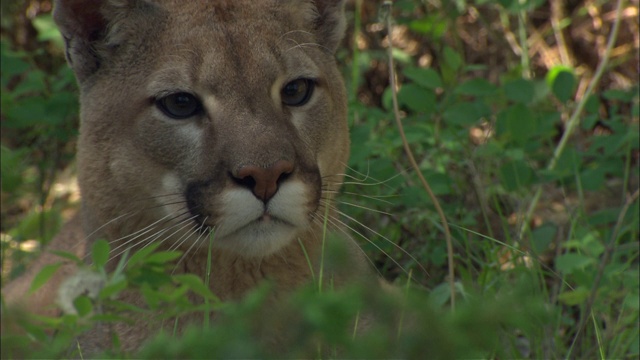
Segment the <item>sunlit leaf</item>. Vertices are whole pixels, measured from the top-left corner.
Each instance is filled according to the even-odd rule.
[[[554,66],[547,74],[546,79],[547,83],[558,100],[564,103],[565,102],[572,98],[575,89],[576,81],[573,69],[565,66]]]

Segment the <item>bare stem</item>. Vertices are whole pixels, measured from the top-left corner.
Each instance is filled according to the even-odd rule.
[[[396,76],[393,58],[393,45],[391,41],[392,19],[391,13],[392,1],[385,0],[382,6],[386,13],[386,17],[388,36],[389,40],[388,53],[390,84],[392,94],[393,110],[394,115],[402,141],[404,149],[412,167],[418,176],[425,190],[428,194],[434,205],[442,223],[446,240],[448,259],[448,265],[451,305],[452,310],[455,310],[455,277],[452,240],[448,222],[438,200],[434,194],[430,186],[422,174],[413,154],[406,137],[400,117],[397,96],[397,92],[395,87],[396,81]]]
[[[566,125],[565,130],[556,148],[552,157],[547,166],[547,170],[554,170],[560,157],[564,150],[569,140],[580,122],[580,116],[585,105],[589,97],[599,82],[608,64],[612,50],[615,44],[617,37],[620,23],[624,0],[618,0],[617,5],[615,21],[609,38],[605,52],[587,89],[581,99],[578,103]],[[542,185],[538,185],[529,207],[522,221],[519,235],[519,239],[523,238],[525,234],[529,229],[529,224],[542,193]]]

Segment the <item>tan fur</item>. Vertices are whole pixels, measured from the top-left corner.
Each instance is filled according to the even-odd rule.
[[[112,245],[111,267],[126,247],[140,248],[152,241],[162,241],[162,249],[179,249],[189,252],[175,270],[205,276],[208,236],[194,230],[208,226],[216,230],[210,287],[223,300],[238,299],[264,279],[273,280],[279,292],[287,292],[310,280],[312,274],[298,239],[309,253],[314,271],[318,271],[325,212],[334,226],[337,215],[333,208],[324,209],[339,188],[349,153],[345,90],[332,55],[345,31],[341,0],[265,0],[175,1],[111,0],[89,5],[79,0],[55,1],[54,17],[66,41],[68,58],[80,84],[81,122],[78,155],[79,181],[82,194],[82,236],[79,229],[80,222],[77,218],[53,241],[52,248],[82,254],[96,238],[107,238]],[[265,192],[237,180],[250,169],[273,169],[280,163],[292,164],[292,172],[279,177],[277,193],[266,203],[267,215],[241,229],[232,230],[242,220],[237,213],[254,216],[263,202],[251,193]],[[180,91],[195,94],[202,103],[203,113],[188,119],[170,119],[159,110],[154,99]],[[307,104],[297,107],[285,106],[280,98],[282,86],[298,78],[315,78],[315,91]],[[125,349],[134,349],[158,329],[155,324],[143,323],[130,326],[115,326]],[[19,302],[39,268],[58,259],[44,255],[25,276],[2,290],[9,304]],[[30,309],[49,309],[55,290],[71,270],[66,268],[35,296],[28,295]],[[346,241],[353,268],[334,277],[338,283],[364,274],[360,250]],[[87,348],[99,349],[110,344],[105,329],[97,329],[85,339]],[[126,294],[124,300],[142,305],[139,294]],[[273,219],[280,216],[288,225]],[[144,229],[146,235],[132,236]]]

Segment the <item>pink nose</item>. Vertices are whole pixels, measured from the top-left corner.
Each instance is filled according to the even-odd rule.
[[[283,160],[279,160],[267,168],[252,165],[242,166],[234,177],[235,177],[238,183],[252,190],[253,194],[259,199],[266,202],[275,195],[278,190],[278,185],[287,178],[289,174],[293,171],[294,165],[289,161]]]

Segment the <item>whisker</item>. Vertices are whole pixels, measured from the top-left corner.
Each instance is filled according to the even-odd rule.
[[[144,197],[140,197],[132,199],[134,201],[140,201],[156,199],[163,198],[171,196],[178,196],[182,197],[184,195],[183,194],[178,192],[176,193],[170,193],[158,195]]]
[[[323,45],[316,43],[298,43],[296,40],[289,38],[285,40],[295,43],[295,45],[291,47],[284,51],[286,52],[290,51],[296,48],[311,47],[316,47],[328,53],[333,53],[330,49]]]
[[[354,207],[362,209],[376,213],[387,215],[393,217],[394,215],[390,213],[388,213],[384,211],[378,210],[364,206],[347,202],[337,200],[338,203]]]
[[[355,239],[346,231],[342,227],[335,224],[333,219],[328,217],[327,222],[332,228],[337,230],[346,236],[346,238],[350,240],[364,256],[371,265],[374,270],[378,273],[378,275],[382,277],[382,273],[380,271],[376,266],[374,261],[368,255],[359,245]],[[312,215],[312,220],[321,226],[324,226],[323,215],[317,217]],[[344,225],[341,221],[340,223]]]
[[[72,247],[74,250],[79,246],[86,244],[86,243],[91,237],[97,233],[102,229],[114,222],[119,220],[124,217],[131,216],[140,211],[131,211],[133,212],[126,213],[118,216],[110,220],[97,228],[88,235],[84,237],[83,241],[79,242]],[[88,256],[87,254],[82,258],[86,260]]]
[[[180,217],[188,213],[189,212],[185,212],[178,215],[170,214],[163,217],[151,224],[131,234],[126,235],[120,238],[110,241],[112,243],[119,242],[130,237],[132,237],[112,250],[112,252],[123,247],[128,245],[133,241],[139,238],[153,230],[159,223],[163,222],[167,222]],[[165,232],[168,231],[176,225],[171,226],[171,227],[163,229],[158,233],[155,233],[160,235]],[[124,250],[113,257],[119,256],[127,250]],[[148,238],[138,242],[148,241],[149,237]],[[145,245],[143,248],[147,246]]]
[[[395,204],[391,202],[386,200],[383,200],[383,198],[395,198],[400,196],[398,195],[367,195],[351,192],[341,192],[329,190],[323,190],[322,193],[325,193],[349,195],[356,197],[360,197],[369,199],[382,202],[390,205],[394,205]]]
[[[174,274],[178,267],[196,245],[199,243],[200,239],[205,233],[200,233],[196,239],[192,243],[189,247],[183,254],[175,265],[172,274]],[[202,229],[202,225],[198,226],[194,226],[184,237],[184,240],[181,241],[179,245],[181,246],[184,243],[194,234],[198,233]]]
[[[194,216],[184,219],[168,228],[165,230],[171,230],[169,229],[175,228],[181,225],[181,224],[185,224],[186,225],[180,227],[172,233],[165,236],[159,243],[161,244],[163,243],[174,235],[178,233],[193,223],[190,222],[198,216],[194,214]],[[174,245],[172,244],[169,248],[169,250],[173,250]]]
[[[400,246],[389,239],[360,222],[354,218],[337,209],[333,206],[325,203],[325,206],[328,206],[334,210],[340,215],[348,219],[361,226],[372,233],[388,242],[416,263],[419,268],[428,276],[430,276],[428,272],[415,257],[405,250]],[[396,261],[387,254],[383,252],[383,253],[406,273],[407,273],[405,269]],[[356,231],[358,234],[368,241],[377,248],[382,251],[378,246],[371,241],[365,238],[363,235]],[[356,230],[346,224],[342,220],[336,219],[346,226],[354,231]]]
[[[207,216],[197,229],[196,227],[195,231],[200,233],[196,239],[194,240],[193,244],[184,255],[186,257],[188,253],[195,245],[200,243],[205,238],[210,235],[213,230],[207,231],[203,231],[203,229],[206,225],[205,224],[208,218]],[[196,252],[193,252],[193,253],[189,259],[190,261],[196,254]]]

